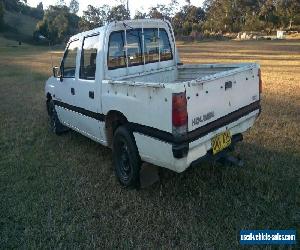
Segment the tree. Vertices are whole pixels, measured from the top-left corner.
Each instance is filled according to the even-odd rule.
[[[159,4],[155,7],[150,8],[147,16],[150,18],[165,19],[171,21],[172,16],[174,16],[176,12],[178,5],[178,1],[176,0],[172,0],[170,4],[168,5],[163,4]]]
[[[149,13],[146,15],[150,18],[161,19],[163,19],[163,15],[162,13],[158,11],[157,7],[152,7],[151,9],[150,7]]]
[[[294,22],[297,17],[300,19],[300,1],[298,0],[279,0],[278,3],[278,12],[280,16],[280,20],[283,26],[288,27],[288,29],[291,29]]]
[[[79,25],[81,31],[91,30],[92,29],[103,26],[107,21],[108,19],[108,15],[110,11],[110,7],[108,5],[104,5],[98,8],[88,5],[88,7],[86,11],[83,11],[83,15],[80,20]]]
[[[145,19],[147,15],[147,14],[140,11],[136,11],[134,18],[135,19]]]
[[[260,9],[258,13],[259,15],[259,19],[264,22],[264,25],[265,29],[271,30],[278,25],[279,19],[278,21],[278,17],[276,14],[276,10],[275,5],[273,0],[266,0],[260,3]]]
[[[65,6],[66,5],[64,0],[57,0],[56,2],[56,6]]]
[[[259,10],[258,3],[258,1],[266,1],[264,0],[206,0],[204,3],[204,9],[206,13],[206,21],[204,25],[205,28],[215,32],[238,32],[243,29],[245,23],[245,19],[248,14],[251,5],[258,7],[258,9],[254,11],[257,14]]]
[[[70,13],[69,7],[60,5],[61,6],[51,6],[46,10],[42,21],[38,22],[37,27],[37,32],[46,37],[51,41],[55,43],[59,43],[65,41],[68,37],[77,33],[78,29],[79,18],[76,14]]]
[[[43,11],[43,3],[41,1],[37,6],[36,8],[39,10]]]
[[[206,0],[204,3],[204,7],[207,16],[207,20],[205,23],[205,27],[211,31],[236,32],[243,30],[247,30],[251,31],[258,30],[265,30],[270,31],[281,27],[292,28],[293,23],[297,24],[297,20],[300,19],[300,0]]]
[[[79,10],[79,4],[78,0],[71,0],[69,6],[69,10],[70,8],[71,13],[77,14]]]
[[[21,2],[20,0],[2,0],[3,4],[4,4],[4,8],[9,11],[18,11],[20,10],[20,6]]]
[[[0,3],[0,31],[3,29],[4,25],[4,5],[1,1]]]
[[[175,14],[175,15],[172,19],[173,26],[176,34],[179,33],[186,35],[188,35],[193,31],[201,31],[205,18],[205,14],[204,10],[200,7],[196,7],[192,5],[184,5],[181,10]]]
[[[114,7],[112,7],[108,14],[107,19],[108,22],[116,21],[129,20],[130,18],[130,14],[128,10],[126,8],[124,4],[121,4]]]

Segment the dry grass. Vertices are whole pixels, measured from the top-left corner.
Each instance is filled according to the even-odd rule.
[[[16,48],[8,47],[0,40],[0,120],[0,248],[130,248],[154,248],[159,247],[235,249],[239,247],[238,237],[240,229],[278,229],[299,228],[300,215],[299,210],[300,120],[300,41],[215,42],[188,44],[180,44],[179,49],[184,62],[200,63],[256,61],[262,64],[264,86],[263,113],[253,129],[246,133],[244,141],[237,148],[247,165],[242,168],[205,164],[178,174],[162,169],[160,182],[146,189],[128,191],[121,188],[115,178],[111,163],[111,151],[74,132],[58,137],[49,132],[43,94],[44,83],[47,77],[51,73],[49,56],[45,48],[26,46]],[[53,56],[58,60],[59,52]]]

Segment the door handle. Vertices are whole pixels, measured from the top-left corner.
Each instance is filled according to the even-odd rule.
[[[225,91],[230,88],[232,88],[232,81],[227,81],[229,82],[225,82]]]
[[[71,94],[74,95],[75,95],[75,89],[73,88],[71,88]]]
[[[89,91],[89,98],[94,99],[94,91]]]

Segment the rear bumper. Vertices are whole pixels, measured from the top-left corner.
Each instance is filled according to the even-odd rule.
[[[254,111],[260,110],[258,114],[260,114],[261,110],[260,102],[258,101],[251,104],[231,113],[214,121],[203,126],[199,128],[187,133],[187,134],[180,137],[176,138],[175,142],[172,145],[173,156],[178,159],[185,157],[188,153],[189,149],[189,143],[190,143],[208,134],[213,131],[230,124],[231,123],[236,121],[242,117],[247,115]]]

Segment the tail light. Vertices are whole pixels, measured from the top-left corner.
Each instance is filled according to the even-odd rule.
[[[259,83],[259,93],[261,96],[262,92],[262,79],[261,74],[261,70],[259,67],[258,71]]]
[[[187,132],[188,128],[188,120],[187,105],[187,101],[185,92],[181,92],[183,93],[179,93],[173,94],[172,99],[172,117],[173,133],[176,134],[183,134]]]

